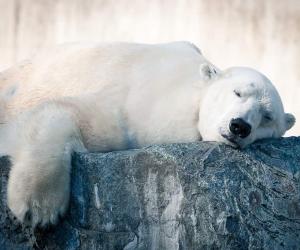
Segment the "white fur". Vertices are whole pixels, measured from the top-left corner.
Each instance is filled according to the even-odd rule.
[[[110,151],[141,147],[146,145],[176,142],[191,142],[203,139],[221,141],[231,145],[243,147],[258,139],[266,137],[279,137],[294,124],[293,116],[284,113],[280,98],[271,83],[259,73],[250,69],[238,68],[222,72],[206,60],[195,46],[184,41],[166,44],[150,45],[119,43],[95,45],[66,45],[43,53],[33,59],[0,74],[0,113],[3,124],[0,131],[0,149],[3,154],[11,154],[13,161],[13,167],[10,174],[8,189],[8,205],[17,218],[24,222],[27,213],[31,213],[32,226],[56,223],[58,216],[66,211],[69,197],[70,169],[70,159],[72,151]],[[222,137],[222,133],[228,133],[228,122],[235,117],[242,117],[253,126],[254,130],[247,139],[237,140],[235,144]],[[274,119],[268,124],[263,122],[263,113],[270,111]],[[233,92],[236,88],[245,93],[242,99],[237,98]]]

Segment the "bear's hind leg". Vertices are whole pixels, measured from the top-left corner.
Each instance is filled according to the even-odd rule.
[[[69,201],[70,181],[71,155],[73,151],[86,151],[81,139],[80,132],[73,114],[69,109],[54,103],[46,103],[27,113],[19,124],[16,131],[18,135],[17,147],[12,156],[13,165],[9,175],[8,190],[8,205],[12,212],[20,221],[24,222],[26,215],[30,215],[32,226],[40,225],[55,224],[59,216],[64,214],[67,209]]]

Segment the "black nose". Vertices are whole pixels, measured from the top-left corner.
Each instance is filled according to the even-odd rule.
[[[244,138],[248,136],[251,132],[251,125],[246,122],[242,119],[240,118],[236,118],[238,119],[232,119],[230,122],[229,128],[231,132],[235,135],[239,136],[240,138]]]

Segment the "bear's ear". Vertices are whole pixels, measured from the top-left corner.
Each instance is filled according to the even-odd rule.
[[[211,64],[207,63],[202,63],[200,66],[200,74],[202,78],[202,79],[206,81],[211,80],[215,78],[219,75],[220,71],[218,68]]]
[[[293,115],[289,113],[285,113],[285,118],[286,130],[288,130],[293,127],[293,124],[294,126],[296,120],[294,116],[295,115]]]

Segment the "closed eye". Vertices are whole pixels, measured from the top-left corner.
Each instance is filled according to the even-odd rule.
[[[274,120],[273,119],[272,115],[268,114],[265,114],[263,117],[266,122],[270,122]]]
[[[239,91],[235,90],[232,92],[234,92],[236,96],[241,97],[241,93]]]

